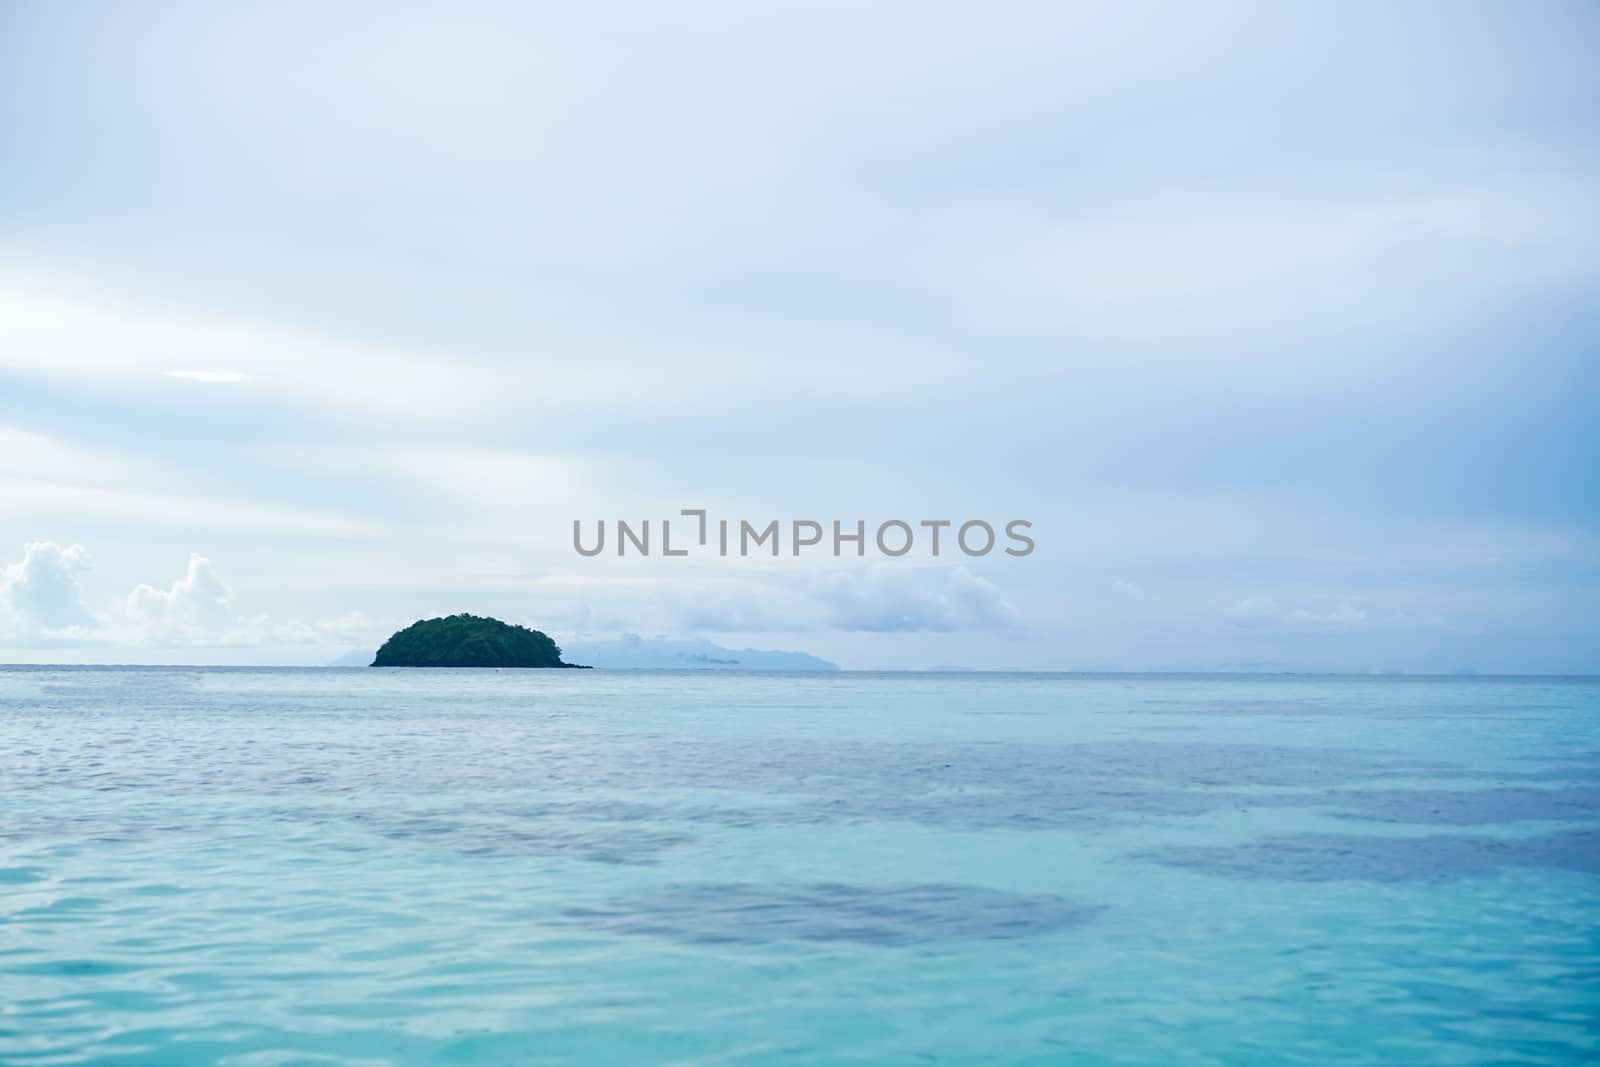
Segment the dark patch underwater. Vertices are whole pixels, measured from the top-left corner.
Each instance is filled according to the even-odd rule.
[[[1130,858],[1236,879],[1267,879],[1303,882],[1352,881],[1389,882],[1424,881],[1489,875],[1511,868],[1555,868],[1600,875],[1600,831],[1576,830],[1523,838],[1505,838],[1469,835],[1437,835],[1416,837],[1308,834],[1273,837],[1231,846],[1171,846],[1133,853]]]
[[[984,941],[1028,939],[1083,924],[1102,909],[1078,904],[1052,894],[1021,894],[963,885],[936,884],[881,887],[826,883],[787,886],[735,883],[686,885],[620,898],[606,907],[569,909],[567,917],[604,932],[659,937],[689,943],[845,942],[873,946],[902,946],[941,941]]]

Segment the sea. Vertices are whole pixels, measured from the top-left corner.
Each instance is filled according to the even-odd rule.
[[[1383,677],[0,667],[0,1063],[8,1065],[769,1065],[1549,1065],[1600,1063],[1600,680]]]

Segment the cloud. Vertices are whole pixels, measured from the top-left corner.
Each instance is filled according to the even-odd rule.
[[[188,381],[215,384],[238,384],[247,383],[253,380],[253,376],[239,372],[219,370],[167,370],[160,373],[165,376]]]
[[[1368,622],[1368,612],[1355,606],[1348,600],[1342,600],[1322,609],[1307,607],[1286,608],[1269,598],[1243,600],[1228,613],[1229,620],[1234,626],[1248,629],[1347,630]]]
[[[44,637],[56,632],[95,624],[94,618],[83,604],[76,574],[88,567],[88,555],[80,545],[65,546],[42,541],[25,544],[22,559],[0,571],[0,605],[9,616],[12,631],[36,637]]]
[[[143,584],[129,592],[120,618],[113,621],[113,639],[120,643],[168,647],[253,647],[297,645],[340,646],[371,643],[392,631],[393,627],[354,610],[334,619],[318,621],[276,620],[265,614],[242,617],[233,612],[233,592],[205,556],[191,553],[184,576],[163,590]]]
[[[952,255],[945,283],[952,306],[995,330],[1110,340],[1162,342],[1130,350],[1170,365],[1246,366],[1252,374],[1267,375],[1286,365],[1303,375],[1310,366],[1327,375],[1354,361],[1380,359],[1382,354],[1312,343],[1286,361],[1279,346],[1245,344],[1256,332],[1319,341],[1331,330],[1368,330],[1383,338],[1402,326],[1460,323],[1473,309],[1471,297],[1506,285],[1548,281],[1566,285],[1593,276],[1597,247],[1575,221],[1595,216],[1597,197],[1583,181],[1520,176],[1473,180],[1448,172],[1415,177],[1425,192],[1389,189],[1375,195],[1309,188],[1294,202],[1265,201],[1248,188],[1236,200],[1208,189],[1202,197],[1153,197],[1133,207],[1080,213],[1078,205],[1042,204],[1009,231],[1001,220],[973,219],[967,225],[982,238]]]
[[[218,639],[225,632],[229,622],[231,591],[216,573],[208,558],[191,553],[185,575],[163,591],[148,585],[139,585],[130,592],[125,602],[125,616],[147,643],[195,643]]]
[[[19,504],[11,489],[24,480],[64,485],[80,485],[94,483],[123,486],[156,484],[175,475],[170,469],[135,458],[129,448],[114,449],[98,447],[9,425],[0,425],[0,483],[8,514],[15,513]]]
[[[216,449],[208,451],[206,469],[196,469],[194,453],[174,448],[165,458],[141,454],[150,441],[125,442],[125,447],[111,448],[86,441],[83,436],[41,432],[0,423],[0,497],[6,517],[42,517],[51,522],[101,517],[159,526],[267,530],[346,537],[375,532],[375,523],[338,512],[279,505],[235,478],[217,476]]]
[[[158,648],[315,646],[338,647],[370,643],[392,631],[394,626],[356,611],[331,619],[311,622],[277,619],[264,614],[241,616],[235,613],[233,591],[205,556],[191,553],[183,575],[163,588],[142,583],[98,613],[88,607],[77,576],[89,567],[87,551],[80,545],[63,546],[44,541],[25,544],[22,558],[0,569],[0,646],[13,648],[78,647]]]
[[[885,563],[866,567],[839,568],[754,581],[747,578],[718,586],[696,584],[691,592],[670,592],[675,627],[712,632],[786,632],[831,630],[854,633],[918,633],[985,632],[1017,636],[1024,630],[1019,614],[993,583],[961,566],[954,567]]]
[[[879,633],[980,631],[1013,632],[1021,629],[1020,617],[994,584],[962,567],[943,568],[884,565],[859,570],[831,572],[813,587],[811,595],[824,610],[824,625],[835,630]]]
[[[354,610],[334,618],[312,622],[292,620],[274,620],[263,614],[237,622],[229,628],[219,644],[242,647],[302,645],[347,648],[353,646],[375,647],[398,627],[395,621],[378,619]]]
[[[457,362],[437,355],[430,359],[407,351],[346,341],[288,327],[178,313],[162,313],[143,306],[130,311],[110,301],[17,287],[20,279],[7,276],[7,291],[0,295],[0,369],[69,378],[127,394],[147,389],[151,374],[210,384],[255,381],[258,368],[272,368],[271,378],[261,380],[276,396],[310,405],[368,409],[414,416],[452,412],[469,399],[495,395],[492,389],[474,388],[474,376]],[[176,359],[193,359],[192,369],[169,370]]]
[[[8,514],[100,516],[159,526],[186,526],[351,537],[377,532],[378,523],[341,514],[264,504],[251,500],[175,494],[158,491],[138,491],[29,478],[13,478],[0,475],[0,497],[4,497]]]

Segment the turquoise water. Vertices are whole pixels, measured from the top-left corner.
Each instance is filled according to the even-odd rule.
[[[0,668],[0,1064],[1150,1064],[1575,1064],[1600,1059],[1600,683],[1557,680],[712,674]]]

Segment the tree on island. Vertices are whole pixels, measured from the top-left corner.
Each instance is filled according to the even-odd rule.
[[[561,661],[561,649],[543,632],[489,618],[463,614],[419,621],[393,634],[378,650],[372,664],[376,667],[465,667],[570,668],[580,666]]]

